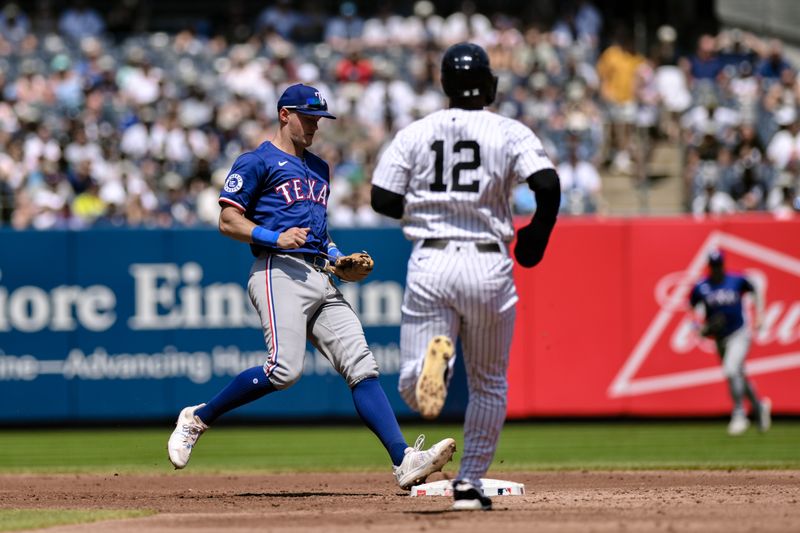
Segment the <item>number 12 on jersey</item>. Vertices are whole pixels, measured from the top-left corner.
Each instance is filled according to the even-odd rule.
[[[462,140],[457,142],[453,146],[452,153],[459,153],[463,151],[471,151],[473,157],[469,160],[461,161],[453,165],[451,178],[453,191],[471,192],[479,192],[480,184],[480,178],[468,183],[460,182],[461,172],[465,170],[473,170],[479,168],[481,163],[480,148],[478,142],[471,140]],[[436,192],[446,192],[448,188],[444,178],[444,166],[445,144],[443,140],[436,140],[431,144],[431,148],[434,152],[436,157],[435,164],[435,176],[433,181],[430,186],[430,190]]]

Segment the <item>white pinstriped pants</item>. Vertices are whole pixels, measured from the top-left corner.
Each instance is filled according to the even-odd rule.
[[[513,262],[505,252],[478,252],[473,243],[452,241],[444,249],[422,248],[420,242],[416,243],[409,261],[401,329],[401,350],[402,358],[398,388],[402,397],[411,408],[417,410],[415,388],[429,341],[436,335],[447,335],[454,341],[460,336],[467,372],[469,397],[464,426],[464,447],[458,479],[466,479],[477,484],[487,471],[493,459],[506,414],[508,358],[515,320],[517,296],[512,274]],[[451,376],[455,358],[450,359]]]

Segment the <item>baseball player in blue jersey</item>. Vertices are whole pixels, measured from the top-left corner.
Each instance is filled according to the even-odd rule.
[[[249,274],[248,289],[251,300],[260,317],[267,350],[264,364],[244,371],[208,402],[182,409],[168,444],[169,459],[176,468],[184,468],[199,438],[218,417],[235,408],[291,386],[302,376],[307,338],[327,358],[351,388],[355,408],[364,422],[378,437],[390,455],[397,484],[406,489],[425,480],[428,475],[441,469],[455,451],[455,440],[448,438],[423,451],[423,436],[410,448],[405,440],[386,396],[378,381],[378,365],[367,344],[359,319],[332,281],[331,271],[345,279],[363,279],[371,268],[371,260],[363,275],[349,276],[346,267],[351,266],[329,237],[327,227],[327,203],[330,192],[330,171],[325,161],[308,151],[321,118],[335,119],[327,110],[327,104],[314,87],[298,84],[287,88],[278,101],[279,129],[274,138],[237,158],[225,182],[220,198],[219,230],[226,236],[249,244],[255,259]]]
[[[762,321],[763,313],[763,298],[754,285],[745,277],[725,271],[723,254],[719,251],[712,251],[708,259],[709,275],[696,284],[690,295],[690,306],[695,309],[702,307],[705,315],[704,322],[700,328],[701,334],[714,340],[721,358],[724,372],[729,384],[730,393],[733,401],[733,410],[727,433],[731,435],[739,435],[745,432],[750,424],[744,406],[744,398],[747,397],[758,420],[760,431],[767,431],[771,424],[771,401],[767,398],[759,398],[752,383],[746,378],[744,362],[751,343],[751,335],[747,322],[742,298],[747,292],[753,295],[755,306],[754,329],[758,330]]]

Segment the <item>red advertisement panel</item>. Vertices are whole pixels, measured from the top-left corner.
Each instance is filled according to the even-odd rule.
[[[698,337],[692,328],[687,299],[692,286],[705,272],[708,251],[716,247],[726,252],[728,270],[744,273],[765,291],[766,309],[764,326],[756,333],[747,361],[747,370],[760,393],[771,398],[776,413],[800,413],[800,221],[776,221],[769,217],[738,217],[704,221],[689,219],[559,220],[544,262],[533,270],[517,269],[515,273],[520,299],[509,372],[509,418],[536,415],[707,415],[728,413],[731,406],[719,360],[711,342]]]

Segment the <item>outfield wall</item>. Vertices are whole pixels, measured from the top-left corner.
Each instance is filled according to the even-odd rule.
[[[776,412],[800,414],[800,220],[778,222],[767,216],[744,216],[699,222],[690,218],[605,220],[560,220],[545,261],[532,272],[517,271],[517,283],[521,298],[510,367],[509,415],[513,417],[536,415],[665,415],[714,415],[730,412],[730,402],[718,359],[711,342],[699,339],[692,329],[687,300],[693,282],[705,273],[707,251],[716,246],[726,251],[729,269],[746,273],[766,291],[766,319],[763,329],[756,335],[746,365],[759,392],[772,398]]]
[[[716,356],[689,331],[684,302],[690,281],[703,272],[705,250],[715,245],[727,250],[731,267],[746,271],[767,287],[767,325],[755,342],[748,365],[760,390],[772,397],[777,412],[800,414],[800,282],[800,222],[776,222],[766,216],[703,222],[687,219],[563,219],[558,224],[545,262],[534,270],[516,270],[521,299],[510,367],[509,416],[713,415],[728,412],[729,403]],[[173,416],[181,406],[206,400],[241,370],[264,362],[264,341],[244,289],[251,259],[247,246],[223,238],[215,230],[100,230],[80,232],[0,232],[0,423],[149,420]],[[382,381],[398,414],[410,414],[396,392],[400,311],[406,260],[411,246],[395,228],[370,230],[335,230],[333,236],[344,250],[368,249],[376,259],[376,270],[365,283],[341,286],[360,316],[383,371]],[[303,379],[290,389],[240,409],[239,418],[301,419],[356,416],[346,387],[322,357],[309,348]],[[467,397],[460,365],[444,414],[461,414]]]

